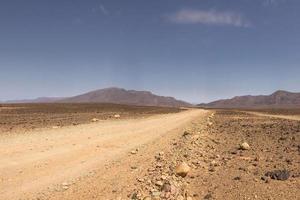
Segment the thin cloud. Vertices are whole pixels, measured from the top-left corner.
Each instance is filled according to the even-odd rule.
[[[272,6],[276,6],[280,4],[285,2],[285,0],[262,0],[262,2],[263,6],[267,6],[265,7]]]
[[[173,23],[184,24],[196,24],[217,25],[225,25],[239,27],[250,27],[250,22],[246,20],[243,16],[238,13],[232,12],[220,12],[213,10],[205,11],[207,10],[193,10],[186,9],[178,11],[174,14],[170,15],[167,16],[167,20]]]
[[[109,15],[110,13],[105,7],[105,6],[101,4],[97,6],[93,8],[92,7],[92,12],[95,13],[100,13],[104,15]]]
[[[100,7],[99,7],[101,11],[104,15],[108,15],[109,14],[108,10],[103,6],[105,5],[100,5]]]

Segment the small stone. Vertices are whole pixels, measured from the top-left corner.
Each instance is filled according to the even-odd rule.
[[[63,181],[62,186],[69,186],[69,183],[65,182],[64,183]]]
[[[137,178],[138,182],[142,182],[146,181],[142,178],[138,178],[138,180]]]
[[[90,120],[93,122],[98,122],[99,120],[100,119],[94,118]]]
[[[66,186],[61,187],[65,190],[66,190],[70,187]]]
[[[162,164],[161,163],[157,163],[156,166],[156,168],[161,168],[162,166]]]
[[[120,115],[119,114],[115,114],[114,117],[115,118],[120,118]]]
[[[214,160],[212,161],[211,161],[210,165],[213,166],[218,166],[218,163]]]
[[[273,170],[275,171],[270,171],[265,174],[265,176],[270,177],[272,179],[279,180],[283,180],[281,181],[287,180],[290,176],[290,172],[286,170]]]
[[[131,166],[131,169],[137,169],[137,166]]]
[[[159,187],[163,186],[163,182],[162,181],[158,181],[154,184],[157,186],[161,186]]]
[[[240,149],[243,150],[249,150],[250,148],[249,144],[246,142],[242,142],[244,143],[240,144]]]
[[[138,151],[133,150],[135,151],[131,151],[131,155],[132,153],[133,155],[138,153],[136,152]]]
[[[187,137],[185,136],[191,135],[191,133],[187,131],[184,131],[183,136],[183,137]]]
[[[185,177],[189,172],[190,171],[190,167],[184,162],[183,162],[177,166],[175,170],[177,175],[182,176],[180,177]]]
[[[162,187],[162,191],[165,192],[171,192],[172,187],[171,187],[170,183],[164,183]]]
[[[161,193],[162,192],[154,191],[150,194],[154,197],[159,197]]]
[[[212,199],[212,194],[210,193],[204,196],[204,198],[205,200],[209,200]]]

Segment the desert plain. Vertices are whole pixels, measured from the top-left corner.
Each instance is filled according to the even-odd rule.
[[[65,104],[54,103],[52,104],[1,104],[0,112],[0,199],[34,199],[38,200],[85,199],[121,200],[126,199],[146,200],[155,199],[192,200],[199,199],[300,199],[300,109],[257,109],[253,110],[227,109],[176,108],[140,106],[129,106],[110,104]]]

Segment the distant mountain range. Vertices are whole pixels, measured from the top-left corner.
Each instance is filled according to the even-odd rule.
[[[117,88],[113,87],[114,88],[107,88],[93,91],[83,94],[71,97],[59,98],[44,97],[30,100],[26,100],[8,101],[4,103],[105,103],[124,104],[128,105],[149,106],[160,106],[173,107],[177,107],[192,106],[188,103],[171,97],[159,96],[152,93],[148,91],[144,91],[126,90],[121,88]]]
[[[31,99],[15,100],[9,100],[2,103],[51,103],[64,99],[61,97],[40,97],[35,99]]]
[[[228,99],[220,100],[205,104],[199,104],[198,106],[202,107],[211,108],[288,108],[299,107],[300,109],[300,93],[294,93],[286,91],[280,90],[279,90],[270,95],[263,95],[253,96],[249,95],[245,96],[238,96],[231,99]]]

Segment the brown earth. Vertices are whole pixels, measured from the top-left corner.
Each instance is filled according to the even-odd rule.
[[[47,104],[0,104],[0,132],[1,134],[5,133],[26,132],[31,130],[56,126],[60,127],[64,126],[82,124],[91,122],[91,119],[95,118],[102,120],[114,119],[114,114],[119,114],[122,119],[146,117],[156,114],[173,113],[179,112],[182,110],[178,108],[157,107],[137,106],[132,106],[113,104],[100,104],[94,103],[78,104],[51,103]]]
[[[103,121],[96,123],[65,127],[57,129],[35,130],[30,134],[4,135],[0,136],[0,145],[2,149],[0,153],[0,199],[51,199],[55,200],[66,199],[101,199],[105,200],[138,199],[170,199],[185,200],[208,199],[279,199],[300,199],[300,121],[277,118],[275,114],[271,116],[260,116],[255,113],[227,110],[208,111],[200,110],[189,110],[184,112],[151,116],[146,118],[111,120]],[[176,166],[183,162],[187,163],[190,169],[186,177],[182,177],[176,174]],[[245,141],[250,145],[250,150],[241,150],[239,145]],[[285,170],[278,176],[270,174],[275,170]],[[278,178],[284,180],[274,180],[269,177]]]
[[[150,152],[154,150],[150,142],[163,140],[163,137],[168,137],[175,133],[179,132],[195,118],[203,116],[206,112],[202,110],[190,110],[178,113],[156,115],[144,118],[100,121],[95,123],[64,127],[56,129],[33,130],[27,134],[6,134],[0,135],[0,144],[1,148],[0,155],[0,199],[44,199],[55,198],[55,195],[63,195],[68,198],[61,190],[74,184],[74,187],[82,184],[87,188],[92,189],[96,187],[97,191],[105,191],[102,193],[95,193],[99,198],[106,199],[106,195],[110,195],[106,188],[112,185],[115,186],[115,181],[121,181],[117,177],[111,175],[117,175],[123,170],[131,169],[131,159],[127,158],[129,153],[137,148],[141,148],[145,145],[146,152]],[[120,160],[124,160],[121,170],[106,169]],[[104,178],[86,186],[89,176],[95,177]],[[68,197],[75,200],[85,195],[85,191],[77,190],[81,193],[76,194],[76,199],[72,194]],[[120,183],[127,185],[127,177],[133,172],[129,172]],[[110,175],[108,180],[104,180],[107,175]]]
[[[158,196],[162,199],[186,199],[190,200],[195,199],[268,199],[272,200],[276,199],[280,200],[285,199],[299,199],[300,191],[300,121],[261,116],[229,110],[218,110],[214,116],[207,120],[207,125],[205,129],[200,121],[193,126],[189,133],[177,139],[165,154],[164,158],[154,161],[152,167],[161,166],[152,173],[151,169],[141,176],[145,181],[137,185],[131,196],[138,196],[138,200],[145,196],[152,197]],[[175,167],[182,162],[186,162],[192,168],[187,177],[183,178],[175,175]],[[286,170],[289,175],[286,180],[274,180],[267,176],[265,176],[276,170]],[[239,145],[246,141],[250,146],[250,150],[241,150]],[[171,196],[168,198],[162,198],[166,196]],[[167,189],[172,187],[176,189]]]

